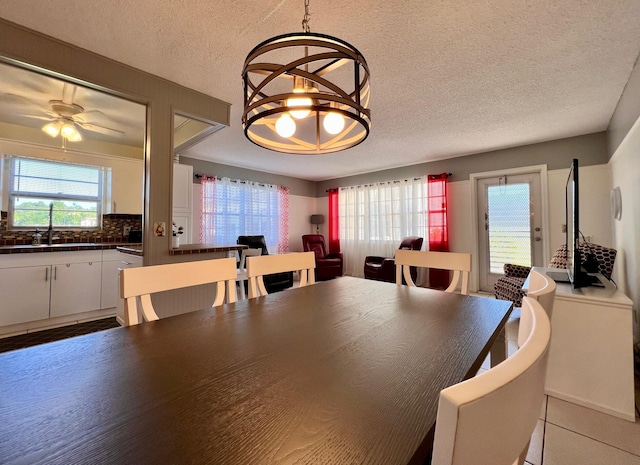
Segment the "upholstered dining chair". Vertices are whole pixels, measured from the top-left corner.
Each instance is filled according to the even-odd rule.
[[[431,465],[457,465],[480,464],[505,465],[524,464],[531,436],[535,428],[544,396],[544,389],[551,330],[549,319],[540,303],[526,296],[523,300],[522,313],[530,315],[531,326],[524,342],[514,355],[487,371],[467,380],[444,389],[440,393]]]
[[[557,284],[548,276],[535,270],[531,270],[528,277],[528,283],[527,296],[538,301],[545,311],[551,322]],[[530,319],[530,312],[521,312],[520,317],[518,331],[518,345],[521,346],[525,341],[530,332],[532,323]]]
[[[395,257],[396,263],[396,284],[402,284],[403,276],[407,285],[415,287],[416,285],[412,278],[410,271],[410,267],[420,267],[453,271],[453,276],[451,282],[444,292],[454,292],[461,280],[460,294],[468,294],[468,287],[469,275],[471,268],[471,254],[464,253],[422,251],[398,250]]]
[[[224,303],[226,294],[228,302],[236,302],[235,284],[237,275],[236,266],[236,260],[232,258],[218,259],[129,268],[120,270],[120,296],[124,301],[124,325],[134,325],[140,323],[138,313],[138,299],[140,302],[140,306],[143,318],[147,321],[152,321],[160,319],[152,306],[151,294],[166,291],[212,283],[216,283],[216,295],[212,307],[218,306]]]
[[[365,279],[383,281],[392,283],[395,282],[396,268],[395,257],[370,256],[366,256],[364,266],[364,275]],[[421,250],[424,238],[416,236],[408,236],[403,238],[397,250]],[[417,274],[414,267],[410,272],[415,282]]]
[[[302,287],[315,283],[315,256],[314,252],[302,252],[298,253],[294,253],[275,255],[247,257],[246,262],[246,267],[249,284],[249,299],[268,294],[264,281],[264,276],[275,273],[297,271],[300,277],[299,286]]]

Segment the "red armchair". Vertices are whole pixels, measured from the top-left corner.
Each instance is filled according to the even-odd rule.
[[[312,234],[302,236],[303,249],[305,252],[312,251],[315,253],[316,265],[316,281],[331,279],[343,275],[343,253],[328,253],[325,244],[325,240],[323,235]]]
[[[364,275],[365,279],[375,280],[396,283],[396,278],[395,258],[391,258],[375,256],[366,256],[364,266]],[[403,239],[398,249],[413,250],[421,250],[423,243],[423,237],[410,236]],[[417,272],[415,267],[411,267],[410,272],[415,283]]]

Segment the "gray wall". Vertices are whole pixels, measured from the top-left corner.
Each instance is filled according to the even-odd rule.
[[[290,188],[290,194],[295,195],[311,197],[315,197],[316,193],[316,182],[290,177],[230,166],[222,164],[181,156],[180,163],[185,164],[192,165],[194,169],[194,174],[203,174],[209,176],[227,177],[233,179],[237,179],[279,185]],[[199,179],[195,178],[194,183],[200,183]]]
[[[334,179],[318,183],[316,197],[326,196],[326,189],[390,180],[405,179],[411,177],[448,172],[453,174],[451,182],[468,180],[471,173],[476,173],[535,165],[546,164],[549,170],[568,168],[572,158],[579,158],[581,166],[604,164],[608,161],[606,132],[591,134],[536,144],[471,155],[462,157],[358,175]]]
[[[607,134],[609,155],[612,156],[622,141],[627,135],[631,128],[638,118],[640,111],[640,58],[636,64],[611,119]]]

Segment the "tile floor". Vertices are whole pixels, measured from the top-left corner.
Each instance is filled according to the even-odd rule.
[[[77,336],[120,326],[114,317],[64,326],[46,330],[32,332],[4,338],[0,338],[0,353],[54,341],[61,339]]]
[[[545,396],[536,430],[533,435],[526,464],[531,465],[640,465],[640,418],[634,423],[551,397]],[[0,352],[21,348],[119,326],[114,317],[100,320],[0,339]],[[515,341],[517,337],[517,319],[511,319],[507,327],[507,339],[509,343],[509,354],[516,350]],[[640,415],[640,379],[636,376],[636,412]],[[488,369],[490,365],[488,358],[481,370]]]
[[[640,465],[640,377],[636,376],[636,423],[631,422],[548,396],[546,396],[541,408],[539,420],[532,439],[526,463],[530,465]],[[517,350],[517,319],[511,318],[507,327],[506,337],[508,341],[510,354]],[[490,366],[488,360],[483,365],[484,370]]]

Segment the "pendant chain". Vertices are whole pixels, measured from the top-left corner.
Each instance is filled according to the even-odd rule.
[[[309,21],[310,21],[309,4],[309,0],[304,0],[305,12],[305,14],[303,18],[302,23],[303,32],[308,33],[310,32]]]

